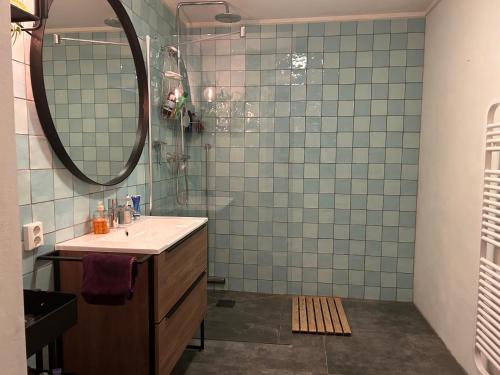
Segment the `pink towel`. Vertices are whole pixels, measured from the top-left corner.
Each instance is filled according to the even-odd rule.
[[[131,298],[133,293],[136,270],[135,257],[126,255],[122,255],[94,253],[84,256],[83,261],[83,266],[84,270],[83,274],[82,295],[88,304],[107,305],[122,305],[126,303],[127,299]]]

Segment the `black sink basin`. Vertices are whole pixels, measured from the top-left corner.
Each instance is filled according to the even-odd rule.
[[[27,356],[29,357],[37,352],[50,343],[54,342],[66,330],[76,324],[77,320],[77,299],[75,295],[56,292],[49,292],[29,290],[24,290],[24,302],[25,324],[26,342]]]

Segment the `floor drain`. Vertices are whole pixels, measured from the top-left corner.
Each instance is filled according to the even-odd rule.
[[[236,301],[232,300],[221,299],[217,301],[216,306],[216,307],[233,308],[235,304],[235,302]]]

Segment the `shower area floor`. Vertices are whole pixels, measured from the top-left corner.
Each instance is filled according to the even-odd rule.
[[[407,303],[351,300],[342,299],[352,330],[352,337],[297,334],[291,333],[291,298],[287,296],[221,291],[210,291],[209,296],[209,309],[205,325],[206,347],[203,352],[186,351],[174,371],[174,375],[225,374],[318,375],[322,374],[363,375],[375,374],[436,375],[456,375],[465,373],[413,304]]]

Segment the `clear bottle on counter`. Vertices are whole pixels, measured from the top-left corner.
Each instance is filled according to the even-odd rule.
[[[124,205],[126,206],[120,206],[116,209],[119,225],[127,225],[132,223],[133,213],[134,212],[132,208],[133,207],[128,206]]]

